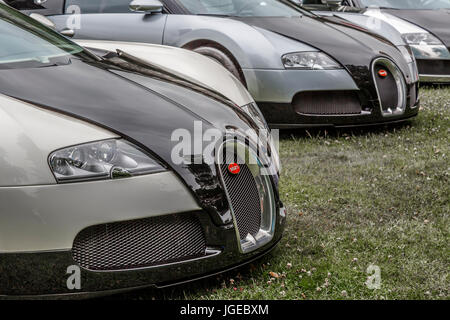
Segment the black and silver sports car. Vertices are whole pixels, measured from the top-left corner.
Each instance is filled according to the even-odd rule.
[[[8,2],[27,12],[44,14],[56,24],[58,30],[79,40],[100,40],[123,41],[169,45],[189,49],[210,57],[224,66],[245,84],[262,111],[267,121],[272,127],[353,126],[401,121],[416,116],[418,112],[418,77],[413,56],[407,46],[397,48],[386,39],[334,17],[319,17],[295,6],[288,1],[266,0],[117,0],[113,1],[95,0],[44,0],[37,6],[29,1]],[[71,23],[75,19],[79,23]]]
[[[121,51],[87,50],[12,8],[0,3],[0,178],[0,297],[97,293],[148,286],[165,286],[209,275],[246,263],[263,255],[273,248],[282,236],[285,214],[278,195],[278,170],[273,161],[276,152],[270,143],[263,143],[251,134],[266,126],[255,103],[240,107],[220,93],[192,78],[183,77]],[[217,67],[235,80],[227,71],[203,56],[187,52],[208,70]],[[168,47],[171,58],[182,59],[185,51]],[[235,90],[243,93],[240,83],[236,80]]]
[[[335,10],[343,12],[356,12],[355,10],[367,16],[383,20],[391,25],[401,33],[405,42],[409,44],[413,51],[417,61],[420,77],[420,81],[426,83],[450,83],[450,0],[346,0],[338,1],[316,0],[290,0],[301,4],[306,8],[313,10],[323,10],[324,6],[331,10]]]

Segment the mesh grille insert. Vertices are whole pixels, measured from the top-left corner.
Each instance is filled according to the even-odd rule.
[[[90,270],[107,271],[149,267],[163,264],[172,263],[204,256],[206,248],[206,243],[200,222],[195,216],[188,214],[176,214],[158,217],[99,225],[86,228],[79,233],[74,242],[72,252],[74,260],[82,267]]]
[[[433,75],[449,75],[450,73],[450,60],[428,60],[418,59],[417,61],[419,72],[420,74]]]
[[[249,167],[240,159],[236,159],[240,166],[240,173],[236,175],[232,174],[228,171],[228,164],[234,162],[235,160],[232,155],[227,154],[227,158],[224,164],[220,165],[225,186],[228,192],[235,217],[237,226],[241,240],[245,239],[249,233],[250,234],[255,237],[261,228],[261,216],[262,214],[260,198],[256,183]]]

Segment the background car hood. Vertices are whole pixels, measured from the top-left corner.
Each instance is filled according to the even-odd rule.
[[[190,89],[167,82],[118,69],[108,68],[101,62],[85,62],[73,57],[71,64],[39,68],[5,69],[0,70],[0,92],[5,95],[84,120],[105,128],[143,147],[172,168],[195,194],[200,205],[207,210],[225,213],[228,206],[214,166],[205,164],[196,165],[174,164],[171,160],[172,147],[179,142],[171,142],[171,136],[174,130],[184,128],[193,134],[195,121],[202,121],[203,130],[216,127],[225,133],[225,125],[232,125],[245,130],[250,127],[238,110]]]
[[[372,62],[376,57],[384,56],[393,59],[408,79],[411,79],[410,72],[406,61],[398,49],[389,41],[362,28],[346,22],[338,17],[311,17],[304,16],[300,17],[255,17],[235,18],[250,25],[256,26],[305,43],[326,53],[346,67],[359,87],[370,91],[373,99],[376,99],[376,93],[374,88],[370,70]]]
[[[385,9],[383,11],[408,21],[421,27],[432,33],[436,36],[450,49],[450,9],[434,10],[391,10]]]

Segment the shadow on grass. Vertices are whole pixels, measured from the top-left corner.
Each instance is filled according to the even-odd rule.
[[[227,288],[232,292],[238,290],[239,285],[234,286],[230,279],[236,279],[240,282],[253,279],[255,277],[260,277],[265,273],[263,272],[267,267],[268,263],[279,253],[279,246],[266,255],[245,265],[229,271],[190,282],[161,289],[151,287],[119,294],[98,298],[102,300],[163,300],[175,300],[188,299],[194,296],[208,295]]]
[[[380,134],[391,133],[398,130],[408,129],[413,126],[415,121],[410,119],[405,121],[378,125],[372,125],[356,127],[344,127],[340,128],[330,127],[316,127],[312,128],[290,129],[284,129],[280,130],[280,139],[299,138],[339,138],[349,136],[354,136],[356,137],[365,136],[369,134]]]

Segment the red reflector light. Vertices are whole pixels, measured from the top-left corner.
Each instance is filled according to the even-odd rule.
[[[232,163],[228,165],[228,170],[230,173],[235,175],[240,173],[240,166],[236,163]]]
[[[386,77],[388,76],[388,72],[387,71],[382,69],[383,70],[379,70],[378,73],[380,77]]]

